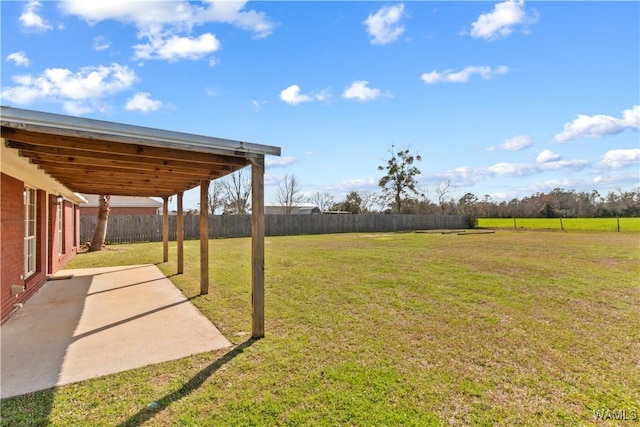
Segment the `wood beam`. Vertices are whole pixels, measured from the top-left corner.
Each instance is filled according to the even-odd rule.
[[[168,201],[168,197],[163,197],[163,213],[162,224],[163,246],[163,262],[168,262],[168,258],[169,258],[168,254],[169,250],[168,248],[169,238],[169,218]]]
[[[40,169],[59,179],[70,179],[83,180],[89,182],[103,182],[107,181],[124,184],[133,182],[162,185],[170,184],[179,185],[195,183],[197,186],[200,180],[192,176],[187,178],[183,177],[174,177],[172,173],[158,174],[152,174],[136,173],[132,171],[125,171],[118,173],[83,171],[59,171],[55,169],[39,166]]]
[[[177,167],[174,165],[161,165],[130,162],[101,160],[97,159],[83,159],[79,158],[70,161],[66,158],[39,154],[32,157],[22,156],[29,158],[31,163],[38,165],[43,165],[71,170],[89,169],[98,168],[106,168],[124,171],[130,170],[137,171],[160,172],[170,173],[191,174],[197,173],[199,177],[203,174],[208,177],[217,177],[225,175],[233,171],[226,167],[220,167],[220,169],[201,169],[194,166],[188,167]]]
[[[135,185],[142,186],[146,185],[160,187],[175,187],[188,186],[193,187],[199,185],[199,180],[193,179],[177,179],[173,180],[168,176],[159,176],[155,179],[148,177],[139,177],[134,174],[123,175],[87,174],[87,175],[67,173],[55,173],[46,169],[41,169],[60,181],[68,181],[81,180],[89,184],[93,183],[102,184],[107,183],[117,185]]]
[[[124,168],[139,169],[140,165],[155,166],[187,170],[197,169],[201,167],[206,170],[226,170],[231,166],[227,165],[220,165],[218,169],[210,164],[205,165],[188,161],[172,159],[147,158],[111,153],[76,152],[72,150],[58,149],[51,149],[44,147],[40,149],[31,150],[19,149],[20,155],[32,159],[68,164],[107,166],[115,166]],[[52,153],[47,151],[59,151],[62,153]],[[240,168],[244,166],[236,166],[236,168]]]
[[[107,173],[112,176],[126,172],[130,173],[135,172],[137,176],[155,179],[159,177],[168,175],[177,179],[195,179],[199,181],[203,179],[215,178],[220,176],[220,172],[211,170],[200,170],[196,169],[188,170],[179,170],[165,169],[158,167],[146,168],[142,167],[137,170],[131,169],[125,169],[109,166],[79,166],[71,170],[65,164],[50,162],[38,162],[37,165],[42,169],[55,174],[68,174],[72,173],[77,176],[87,174]]]
[[[209,257],[208,244],[209,234],[208,211],[208,200],[209,180],[204,180],[200,182],[200,210],[199,221],[200,243],[200,270],[201,288],[200,295],[204,295],[208,294],[209,282]]]
[[[103,194],[107,193],[113,196],[126,196],[149,197],[156,197],[160,198],[176,194],[176,190],[157,191],[147,190],[131,190],[126,188],[106,187],[102,188],[103,191],[96,191],[92,189],[83,187],[71,187],[63,183],[68,189],[76,193],[93,194]]]
[[[138,183],[131,181],[111,181],[102,183],[96,182],[77,182],[78,178],[73,180],[67,179],[58,179],[59,182],[64,185],[77,192],[75,189],[80,188],[92,191],[79,191],[91,194],[100,194],[100,189],[106,189],[109,191],[102,191],[102,194],[110,194],[111,189],[115,189],[124,188],[127,192],[138,191],[149,191],[166,196],[174,194],[178,191],[185,191],[196,186],[197,185],[178,185],[174,184],[166,185],[158,185],[151,183]],[[174,193],[169,192],[174,189]]]
[[[177,195],[177,214],[176,229],[177,251],[177,274],[184,274],[184,251],[183,247],[184,235],[184,228],[183,205],[183,192],[179,192]]]
[[[255,339],[264,337],[265,333],[264,314],[264,241],[265,229],[264,206],[264,156],[257,156],[251,160],[251,164],[252,209],[251,220],[252,252],[251,251],[252,263],[252,336]]]
[[[2,137],[11,142],[15,141],[33,146],[68,149],[98,153],[126,155],[138,158],[142,157],[171,160],[178,159],[192,162],[219,165],[246,166],[248,163],[243,154],[230,153],[231,155],[225,155],[151,146],[142,144],[137,144],[107,141],[103,139],[93,139],[47,134],[6,127],[2,127]]]

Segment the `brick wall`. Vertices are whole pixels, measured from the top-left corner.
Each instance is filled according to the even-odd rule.
[[[60,253],[59,246],[58,223],[58,217],[59,213],[57,200],[55,195],[49,195],[49,254],[50,254],[48,270],[52,274],[63,267],[77,252],[77,247],[73,243],[73,211],[74,207],[72,203],[68,201],[63,201],[63,244],[62,253]]]
[[[23,281],[20,277],[24,272],[24,217],[23,186],[22,182],[4,174],[0,174],[0,186],[1,190],[0,201],[0,235],[2,240],[0,254],[0,298],[1,302],[0,317],[3,321],[7,318],[13,308],[13,304],[20,301],[11,296],[10,288],[12,284],[23,285]]]
[[[74,245],[73,226],[73,210],[78,208],[66,200],[64,207],[65,223],[65,253],[58,257],[57,234],[57,222],[55,227],[49,227],[47,220],[47,201],[49,197],[49,206],[50,220],[57,220],[57,208],[54,196],[48,196],[44,190],[36,190],[36,264],[35,273],[24,279],[24,182],[0,172],[0,302],[0,324],[8,319],[16,303],[23,303],[35,293],[47,280],[47,273],[51,274],[58,270],[76,254],[78,246]],[[16,297],[11,296],[11,285],[25,286],[25,292],[21,293]],[[49,228],[49,248],[55,248],[54,255],[51,260],[47,260],[47,228]],[[79,215],[76,215],[76,242],[79,242]]]
[[[23,303],[37,291],[46,281],[46,244],[45,240],[46,232],[46,193],[40,189],[36,193],[36,272],[24,279],[24,186],[23,182],[2,173],[0,185],[1,190],[0,235],[2,240],[1,244],[0,261],[1,268],[0,279],[0,295],[1,299],[0,312],[0,322],[7,320],[11,313],[16,303]],[[26,290],[14,298],[11,294],[11,285],[25,286]]]

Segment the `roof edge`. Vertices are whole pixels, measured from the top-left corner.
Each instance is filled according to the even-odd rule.
[[[281,156],[281,147],[186,133],[112,122],[23,109],[5,106],[0,106],[1,110],[0,116],[3,126],[25,129],[35,129],[41,132],[50,134],[61,133],[70,136],[89,137],[93,138],[102,137],[107,140],[181,149],[191,151],[224,152],[239,156],[250,154]]]

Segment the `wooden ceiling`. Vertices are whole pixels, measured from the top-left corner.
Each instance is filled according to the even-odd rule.
[[[223,154],[216,154],[193,150],[170,148],[139,143],[125,143],[106,140],[95,136],[83,137],[51,134],[11,127],[2,126],[1,135],[9,148],[18,150],[19,154],[74,192],[90,194],[167,197],[198,186],[202,180],[212,180],[241,169],[249,164],[249,159],[243,153]]]

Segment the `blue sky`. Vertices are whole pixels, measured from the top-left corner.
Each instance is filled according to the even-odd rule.
[[[295,174],[305,193],[328,192],[341,201],[348,191],[379,192],[377,166],[385,163],[390,146],[407,147],[421,155],[419,186],[434,199],[437,184],[449,179],[456,198],[468,192],[502,201],[559,188],[606,192],[617,188],[632,189],[640,185],[640,2],[270,2],[174,2],[126,1],[92,2],[79,0],[66,2],[34,2],[2,1],[2,62],[1,99],[5,105],[281,146],[282,157],[267,158],[266,203],[275,203],[276,188],[285,174]],[[190,192],[185,199],[186,207],[195,207],[198,192]]]

